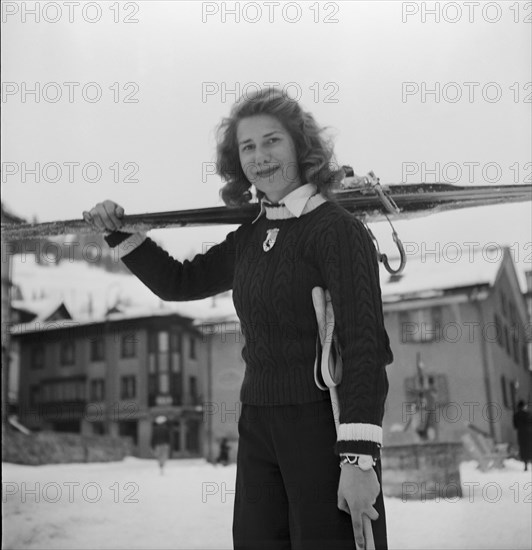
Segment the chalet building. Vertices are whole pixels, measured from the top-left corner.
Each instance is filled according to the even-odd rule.
[[[395,358],[387,370],[390,384],[384,422],[384,443],[389,445],[420,441],[419,430],[427,438],[442,441],[458,441],[469,423],[489,434],[495,441],[516,444],[516,434],[512,424],[512,416],[519,399],[532,400],[532,369],[530,360],[531,320],[525,299],[530,293],[530,277],[527,290],[523,292],[513,257],[510,248],[484,248],[447,258],[411,258],[403,276],[396,277],[381,273],[386,324]]]
[[[1,316],[2,336],[1,369],[2,377],[1,381],[2,393],[1,397],[2,407],[2,429],[9,413],[8,407],[9,399],[9,386],[10,384],[9,375],[11,359],[11,342],[10,331],[7,329],[13,321],[11,306],[12,292],[12,261],[13,247],[11,242],[2,239],[1,248]],[[0,219],[2,224],[7,223],[21,223],[25,221],[7,210],[2,202],[0,210]]]
[[[205,348],[201,343],[202,335],[193,325],[192,320],[173,313],[155,311],[142,315],[114,311],[100,322],[78,322],[68,319],[59,319],[41,324],[34,321],[13,327],[12,336],[20,345],[19,420],[31,430],[49,430],[90,434],[105,434],[130,436],[136,445],[138,457],[149,457],[152,422],[156,416],[164,415],[170,420],[173,456],[202,456],[205,437],[202,424]]]

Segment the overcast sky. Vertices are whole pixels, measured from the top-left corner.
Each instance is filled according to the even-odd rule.
[[[127,214],[220,205],[218,176],[205,174],[215,157],[214,127],[228,114],[237,92],[251,91],[254,84],[280,83],[335,136],[337,162],[352,165],[358,174],[374,170],[384,183],[444,181],[464,185],[531,183],[531,45],[530,4],[505,2],[468,6],[451,2],[282,2],[268,10],[268,2],[154,2],[102,3],[82,10],[83,2],[72,11],[62,2],[40,3],[39,20],[27,11],[35,2],[4,2],[2,33],[2,199],[16,215],[41,221],[74,218],[107,197],[123,205]],[[518,243],[525,254],[532,238],[531,203],[467,210],[398,223],[404,241]],[[156,231],[151,233],[179,256],[202,246],[200,242],[221,240],[231,227]],[[374,225],[385,249],[393,246],[386,223]],[[22,168],[32,169],[40,162],[40,182]],[[238,4],[240,21],[228,12]],[[37,86],[37,96],[23,91]],[[430,173],[440,164],[440,174]],[[59,178],[54,162],[62,168]]]

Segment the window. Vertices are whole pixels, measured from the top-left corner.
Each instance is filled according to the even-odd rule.
[[[500,295],[501,305],[501,309],[504,317],[505,316],[506,318],[507,314],[506,301],[506,297],[503,291],[501,291],[501,297]]]
[[[494,322],[496,333],[496,340],[499,346],[503,347],[503,339],[501,322],[499,317],[496,313],[494,316]]]
[[[86,381],[84,377],[77,377],[68,379],[43,381],[42,386],[41,400],[43,403],[64,402],[81,402],[85,401],[86,391]]]
[[[441,319],[442,315],[440,306],[432,308],[426,308],[415,310],[401,311],[399,316],[400,338],[401,343],[414,343],[440,341]]]
[[[524,344],[522,346],[522,359],[523,365],[527,370],[530,368],[529,361],[527,346],[528,345]]]
[[[121,382],[120,395],[121,399],[131,399],[136,397],[136,377],[133,375],[129,376],[121,376]]]
[[[181,335],[176,329],[172,329],[170,333],[170,359],[171,363],[170,368],[173,373],[179,373],[180,371],[181,340]]]
[[[189,387],[190,397],[193,404],[196,404],[198,399],[198,395],[197,378],[196,376],[190,376],[189,379]]]
[[[65,366],[74,365],[75,361],[75,345],[74,341],[70,340],[65,340],[60,343],[60,361],[61,365]]]
[[[158,336],[158,391],[159,395],[168,395],[170,390],[169,365],[169,335],[167,331],[159,331]]]
[[[169,346],[169,336],[167,331],[160,331],[158,334],[158,348],[159,352],[168,352]]]
[[[170,347],[171,351],[178,353],[182,352],[181,351],[181,341],[180,334],[176,329],[172,329],[170,333]]]
[[[31,351],[31,356],[30,363],[32,369],[40,369],[44,368],[44,345],[41,343],[32,346]]]
[[[501,375],[501,387],[503,400],[503,404],[505,408],[509,408],[507,391],[507,387],[506,380],[504,375]]]
[[[180,366],[181,334],[176,326],[163,330],[153,330],[149,332],[148,339],[148,403],[153,407],[162,397],[172,402],[175,406],[181,404],[181,364]]]
[[[516,381],[513,381],[510,385],[511,402],[512,410],[515,411],[516,409],[517,400],[517,396]]]
[[[516,325],[517,324],[516,311],[513,301],[508,300],[510,321],[512,325]]]
[[[513,357],[515,362],[519,364],[520,357],[519,348],[519,344],[518,331],[516,330],[512,330],[513,353]]]
[[[190,336],[189,343],[190,347],[189,348],[189,355],[190,359],[196,359],[196,340],[194,336]]]
[[[39,403],[39,397],[40,389],[39,385],[31,385],[29,388],[29,406],[32,407],[36,407]]]
[[[157,351],[157,346],[156,333],[152,331],[151,330],[148,334],[148,351],[149,353],[153,353]]]
[[[182,378],[180,374],[173,373],[171,376],[171,393],[173,400],[174,405],[182,405]]]
[[[170,389],[170,381],[169,374],[167,373],[162,373],[162,371],[159,375],[159,379],[158,390],[159,394],[165,395],[169,393]]]
[[[105,398],[105,382],[103,378],[98,378],[90,381],[90,401],[103,401]]]
[[[505,324],[504,329],[504,340],[506,352],[510,355],[511,351],[510,350],[510,341],[508,328]]]
[[[121,342],[121,358],[131,358],[136,356],[136,341],[137,343],[135,332],[127,333],[122,335]]]
[[[104,359],[104,341],[102,337],[95,337],[90,340],[90,359],[92,362],[101,361]]]

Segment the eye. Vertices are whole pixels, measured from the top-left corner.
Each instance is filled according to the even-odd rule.
[[[271,142],[275,142],[280,140],[281,139],[277,137],[273,137],[268,140],[271,144]]]
[[[241,150],[243,151],[241,152],[247,151],[245,150],[249,150],[247,149],[252,147],[252,145],[250,144],[243,146]]]

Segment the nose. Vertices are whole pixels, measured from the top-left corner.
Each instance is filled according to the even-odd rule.
[[[266,164],[270,162],[271,161],[269,153],[262,147],[259,144],[255,149],[254,163],[258,168],[262,168]]]

